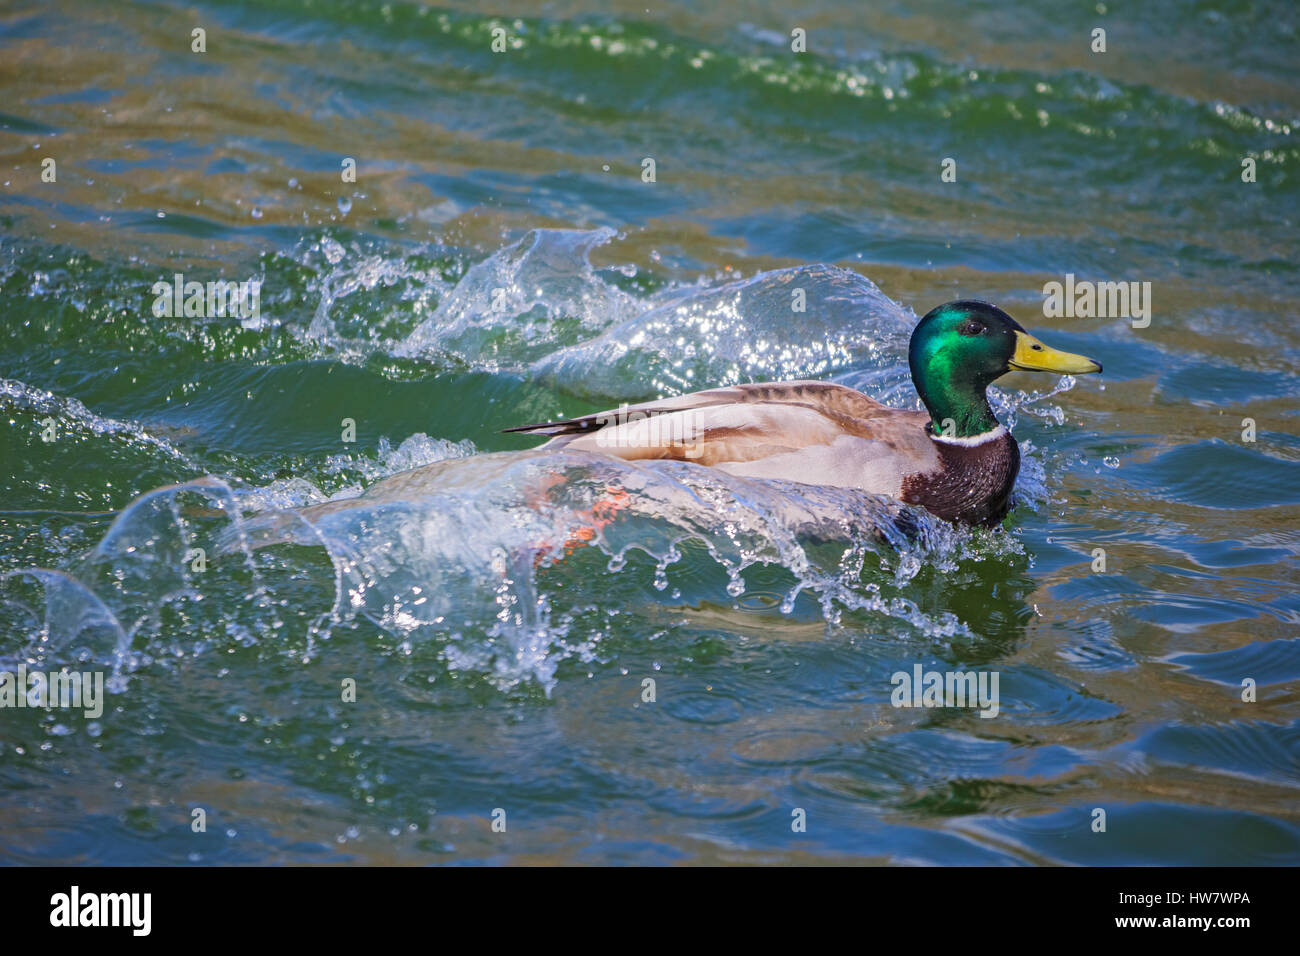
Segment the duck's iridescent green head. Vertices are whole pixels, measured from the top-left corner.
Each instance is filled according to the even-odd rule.
[[[923,317],[912,333],[909,350],[909,363],[913,382],[931,416],[933,432],[959,438],[977,436],[998,426],[985,397],[986,386],[1011,370],[1038,370],[1069,374],[1101,372],[1102,366],[1090,358],[1049,348],[1027,332],[1006,313],[992,305],[974,300],[958,300],[936,307]]]

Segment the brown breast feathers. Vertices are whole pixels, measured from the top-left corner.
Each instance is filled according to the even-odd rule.
[[[905,502],[921,505],[941,519],[991,527],[1001,521],[1008,511],[1010,495],[1018,472],[1020,457],[1017,443],[1009,433],[1004,433],[997,438],[974,445],[964,445],[941,441],[934,441],[940,460],[940,467],[934,471],[908,475],[903,480],[901,497]]]

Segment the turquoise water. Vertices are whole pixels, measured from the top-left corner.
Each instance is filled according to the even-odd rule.
[[[1152,3],[1135,10],[980,3],[657,5],[517,5],[486,16],[476,6],[287,1],[255,3],[20,3],[0,15],[0,669],[101,671],[107,680],[105,711],[0,709],[0,860],[9,863],[502,863],[1293,864],[1300,861],[1300,678],[1297,198],[1296,8],[1288,3]],[[1051,345],[1098,358],[1103,377],[1007,376],[993,398],[1025,455],[1013,512],[1001,530],[963,531],[893,503],[834,489],[726,478],[685,463],[638,464],[546,451],[503,428],[731,382],[828,378],[910,409],[905,343],[918,314],[958,296],[993,300]],[[1065,278],[1151,283],[1152,320],[1044,317],[1042,288]],[[922,669],[998,674],[999,709],[892,707],[892,674]],[[257,316],[157,317],[153,285],[185,280],[261,281]],[[611,498],[626,504],[588,543],[575,539]],[[1089,50],[1094,27],[1107,29],[1106,53]],[[807,30],[808,53],[790,51],[794,28]]]

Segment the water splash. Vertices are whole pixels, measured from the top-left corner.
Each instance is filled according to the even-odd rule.
[[[645,394],[677,394],[702,388],[756,381],[819,377],[851,369],[878,369],[894,363],[916,320],[913,314],[888,298],[868,279],[849,271],[824,264],[766,272],[714,288],[671,289],[648,299],[648,307],[587,342],[553,352],[533,364],[532,374],[586,397],[628,397],[629,391]]]
[[[203,470],[198,463],[167,440],[151,433],[139,423],[122,421],[93,413],[78,399],[58,395],[50,391],[10,379],[0,379],[0,405],[10,404],[31,414],[48,416],[56,419],[56,429],[69,426],[102,436],[112,436],[122,439],[129,445],[158,451],[192,469]]]
[[[927,615],[900,592],[923,567],[949,571],[961,561],[1017,551],[1009,536],[956,528],[897,502],[848,490],[739,478],[677,462],[627,462],[580,452],[497,453],[441,462],[381,480],[360,496],[252,518],[247,537],[253,549],[285,544],[324,546],[342,572],[345,607],[409,641],[446,641],[449,665],[487,670],[501,687],[531,679],[553,687],[556,664],[575,653],[591,653],[591,642],[573,642],[575,620],[614,590],[625,608],[658,601],[676,567],[707,559],[726,575],[725,593],[695,594],[696,599],[728,602],[746,593],[745,573],[758,566],[782,568],[788,582],[780,611],[791,614],[800,595],[810,595],[828,622],[838,623],[846,611],[883,615],[906,622],[932,638],[969,633],[951,614]],[[654,569],[652,582],[636,575],[620,580],[639,552]]]
[[[155,489],[125,508],[95,550],[67,574],[92,619],[100,606],[117,626],[116,660],[125,671],[225,647],[312,658],[316,645],[342,627],[378,629],[394,654],[436,656],[449,671],[481,675],[503,690],[526,683],[553,689],[564,660],[597,660],[621,632],[620,610],[743,605],[760,571],[774,613],[822,620],[827,626],[888,620],[938,642],[972,635],[951,612],[922,609],[908,587],[918,576],[951,572],[966,562],[1010,558],[1024,553],[1015,535],[951,526],[916,508],[846,489],[739,478],[678,462],[633,462],[567,451],[477,454],[474,445],[415,434],[394,446],[381,438],[377,454],[331,455],[308,475],[257,481],[208,478]],[[854,271],[819,265],[766,272],[721,284],[672,285],[640,297],[618,285],[626,270],[597,270],[589,258],[613,231],[535,230],[456,277],[448,262],[381,254],[322,235],[303,255],[321,299],[303,336],[346,360],[370,354],[455,360],[481,370],[511,368],[580,395],[620,401],[734,382],[828,376],[895,405],[917,407],[906,364],[906,344],[916,317]],[[79,404],[4,383],[5,392],[129,435],[190,460],[140,428],[96,419]],[[1009,425],[1022,411],[1054,424],[1063,414],[1042,401],[1074,385],[1067,379],[1043,394],[994,393],[994,405]],[[1047,498],[1046,471],[1027,442],[1017,500],[1035,507]],[[404,320],[381,316],[368,299],[395,296],[412,308]],[[51,625],[36,614],[23,632],[33,641]]]
[[[839,267],[816,265],[771,271],[719,285],[677,283],[642,298],[624,290],[617,281],[629,268],[598,269],[591,262],[592,251],[617,237],[613,230],[537,229],[467,269],[457,280],[447,264],[431,264],[420,256],[386,256],[324,237],[306,248],[302,261],[318,272],[309,285],[321,295],[305,337],[345,360],[362,361],[374,353],[490,372],[518,371],[582,397],[623,400],[745,381],[816,377],[848,372],[889,372],[894,387],[908,382],[904,364],[900,381],[897,359],[917,318],[861,275]],[[392,291],[410,313],[405,321],[393,317]],[[362,297],[347,313],[352,295]],[[420,321],[407,332],[412,316]]]
[[[405,357],[446,352],[491,369],[520,368],[531,359],[596,332],[643,308],[633,296],[598,278],[590,261],[591,250],[612,240],[616,234],[613,229],[581,230],[544,229],[531,231],[515,243],[472,266],[438,304],[437,308],[394,352]]]

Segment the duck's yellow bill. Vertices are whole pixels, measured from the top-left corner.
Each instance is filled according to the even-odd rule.
[[[1085,356],[1061,351],[1048,347],[1033,336],[1023,331],[1016,331],[1016,350],[1009,364],[1012,369],[1055,372],[1062,374],[1082,374],[1102,371],[1101,364]]]

